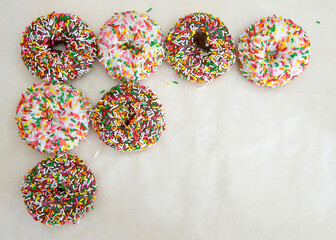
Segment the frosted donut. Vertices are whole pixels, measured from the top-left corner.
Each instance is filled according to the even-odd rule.
[[[165,129],[165,121],[161,103],[157,96],[148,88],[141,85],[128,83],[130,84],[122,84],[112,88],[109,92],[106,93],[93,109],[91,116],[92,124],[94,129],[98,134],[99,138],[107,145],[112,147],[118,150],[127,152],[131,151],[142,150],[157,142]]]
[[[49,226],[53,226],[62,225],[68,223],[75,223],[93,208],[93,203],[96,197],[97,189],[95,178],[92,172],[84,163],[84,161],[76,156],[68,154],[61,154],[49,157],[41,161],[24,176],[24,181],[21,190],[23,199],[29,213],[35,220]]]
[[[69,150],[78,145],[79,141],[85,138],[88,131],[89,117],[91,106],[87,98],[78,90],[70,86],[66,85],[45,83],[46,84],[35,84],[26,91],[22,96],[16,110],[16,117],[19,133],[23,140],[32,148],[40,152],[57,153]]]
[[[245,78],[258,85],[270,87],[270,88],[282,86],[299,76],[306,68],[309,62],[311,49],[309,40],[306,34],[301,27],[295,24],[292,20],[274,16],[270,17],[264,18],[249,27],[240,37],[238,48],[238,56],[240,63],[240,69]]]
[[[207,83],[213,81],[217,76],[221,75],[231,68],[235,61],[235,48],[233,40],[227,28],[220,19],[207,13],[194,13],[178,19],[180,20],[172,27],[165,40],[165,47],[167,60],[170,64],[175,72],[182,78],[195,82]]]
[[[97,54],[97,41],[93,32],[82,19],[77,16],[63,13],[57,13],[53,12],[45,16],[39,17],[28,26],[23,34],[21,45],[21,54],[23,62],[32,74],[47,82],[58,83],[67,82],[72,79],[80,77],[90,71],[95,58]],[[54,49],[60,42],[65,45],[66,51]]]
[[[98,44],[98,58],[100,63],[105,67],[107,74],[113,78],[121,80],[128,80],[132,81],[144,79],[151,73],[157,70],[157,68],[162,62],[164,56],[163,41],[163,36],[161,33],[161,28],[146,15],[135,11],[128,11],[126,12],[116,13],[101,27]]]

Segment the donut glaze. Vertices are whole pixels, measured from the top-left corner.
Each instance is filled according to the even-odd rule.
[[[231,68],[235,61],[235,48],[233,40],[227,28],[220,19],[207,13],[194,13],[178,19],[180,20],[172,27],[165,40],[165,47],[167,60],[170,64],[175,72],[182,78],[195,82],[207,83],[212,81],[217,77],[221,75]]]
[[[144,79],[149,76],[149,74],[157,70],[157,68],[162,62],[164,56],[163,41],[163,36],[161,33],[161,28],[146,15],[135,11],[129,11],[127,12],[115,13],[102,27],[100,32],[99,39],[98,57],[99,61],[105,68],[108,75],[116,79],[134,81]]]
[[[97,54],[97,41],[93,32],[82,19],[75,15],[53,12],[45,16],[39,17],[28,26],[23,34],[21,45],[21,54],[23,62],[31,73],[46,82],[59,83],[68,82],[85,74],[91,70],[94,59]],[[66,50],[62,51],[53,48],[62,42],[65,46]]]
[[[142,150],[157,142],[165,129],[165,121],[161,103],[157,96],[148,88],[141,85],[127,83],[129,84],[122,84],[112,88],[109,92],[106,93],[93,109],[91,117],[93,128],[97,132],[99,137],[105,144],[118,150],[127,152],[131,151]]]
[[[17,107],[16,113],[16,117],[19,133],[23,140],[32,148],[40,152],[57,153],[69,150],[78,145],[79,141],[85,138],[88,131],[89,117],[91,106],[87,98],[78,90],[70,86],[66,85],[45,83],[46,84],[35,84],[26,91],[22,96]]]
[[[49,226],[62,225],[66,223],[76,223],[78,219],[83,217],[85,213],[93,208],[93,203],[96,197],[97,189],[95,178],[92,172],[84,163],[84,161],[76,156],[68,154],[61,154],[49,157],[41,161],[24,176],[24,182],[21,190],[23,199],[29,213],[35,220]]]
[[[272,88],[284,85],[299,76],[306,68],[309,62],[311,49],[309,40],[306,34],[301,27],[296,24],[291,20],[275,16],[264,18],[249,27],[240,37],[238,48],[238,56],[240,63],[240,69],[244,77],[255,84]]]

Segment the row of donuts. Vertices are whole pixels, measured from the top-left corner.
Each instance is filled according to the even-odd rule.
[[[155,94],[148,88],[142,85],[135,83],[124,83],[116,86],[106,93],[93,109],[88,99],[84,96],[82,92],[70,85],[62,84],[43,83],[41,84],[35,84],[22,94],[21,98],[16,110],[16,118],[20,137],[32,148],[40,152],[53,153],[61,153],[69,150],[78,145],[79,141],[84,140],[89,130],[89,122],[92,121],[93,129],[97,132],[99,137],[105,144],[118,150],[128,152],[133,151],[142,150],[157,142],[165,129],[165,120],[161,102]]]
[[[165,57],[180,77],[195,82],[208,83],[229,70],[234,63],[237,55],[241,71],[244,77],[255,84],[272,88],[284,85],[302,73],[309,63],[310,55],[310,42],[305,32],[296,24],[292,20],[274,16],[263,18],[246,29],[241,36],[236,50],[232,37],[227,28],[219,18],[207,13],[193,13],[179,19],[165,37],[162,35],[160,26],[150,19],[148,15],[134,11],[129,11],[114,14],[101,28],[98,40],[86,23],[76,15],[52,12],[46,16],[39,17],[28,26],[23,34],[21,46],[21,53],[23,61],[31,73],[47,82],[59,83],[68,82],[89,72],[96,57],[105,68],[108,75],[115,79],[123,81],[134,81],[144,79],[151,73],[156,70]],[[66,51],[57,50],[56,46],[61,43],[65,43]]]

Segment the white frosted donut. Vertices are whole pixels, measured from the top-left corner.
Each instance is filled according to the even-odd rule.
[[[16,118],[20,136],[32,148],[40,152],[57,153],[69,150],[78,145],[79,141],[85,138],[88,131],[89,117],[91,110],[91,106],[87,98],[78,90],[69,85],[53,84],[48,83],[44,84],[35,84],[26,91],[22,96],[16,111]]]
[[[294,79],[304,71],[309,62],[311,49],[309,40],[302,28],[296,24],[292,20],[279,17],[273,16],[262,19],[249,27],[240,37],[238,48],[238,57],[241,65],[240,69],[245,78],[258,85],[270,87],[270,88],[282,86]]]
[[[163,41],[163,36],[161,33],[161,28],[146,15],[135,11],[128,11],[126,12],[116,13],[102,26],[99,37],[98,48],[98,57],[99,61],[105,68],[108,75],[119,80],[128,80],[132,81],[144,79],[151,73],[157,70],[157,68],[162,62],[164,56]]]

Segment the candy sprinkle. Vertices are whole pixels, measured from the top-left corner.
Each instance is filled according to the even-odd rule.
[[[320,21],[316,21],[316,23],[320,24]]]
[[[84,163],[84,161],[76,156],[68,154],[61,154],[49,157],[41,161],[24,176],[24,181],[21,190],[23,199],[28,211],[35,221],[37,221],[48,226],[59,226],[68,223],[75,223],[93,208],[93,203],[96,197],[97,189],[95,178],[91,170]]]
[[[146,11],[147,13],[151,11],[153,9],[151,8]]]

